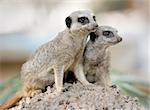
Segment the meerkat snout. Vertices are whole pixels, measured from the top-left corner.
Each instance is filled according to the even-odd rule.
[[[109,46],[109,45],[113,45],[122,41],[122,36],[121,38],[118,34],[118,32],[115,28],[108,26],[100,26],[99,29],[95,30],[97,31],[95,32],[90,33],[90,40],[92,41],[96,44],[97,42],[97,46],[99,44]]]
[[[102,33],[102,37],[105,43],[109,45],[118,43],[122,41],[122,38],[118,35],[118,31],[114,28],[109,26],[102,26],[100,27],[102,32],[100,33]]]
[[[121,42],[122,40],[122,38],[120,37],[118,37],[118,42]]]
[[[98,26],[98,24],[95,24],[96,29]]]
[[[95,30],[98,28],[98,24],[96,22],[96,17],[89,11],[85,10],[83,11],[78,11],[74,12],[69,16],[65,19],[66,25],[69,30],[71,30],[71,32],[75,31],[75,32],[80,30],[80,32],[82,31],[84,33],[97,31]]]

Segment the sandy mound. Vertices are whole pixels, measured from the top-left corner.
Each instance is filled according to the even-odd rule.
[[[53,87],[47,87],[47,91],[43,93],[41,93],[32,98],[23,98],[16,107],[9,109],[12,110],[144,110],[143,106],[142,108],[138,101],[137,98],[133,98],[129,96],[125,96],[120,94],[119,90],[114,86],[108,88],[104,88],[96,85],[90,86],[84,86],[79,83],[73,84],[66,83],[65,85],[66,91],[57,96],[55,93],[55,88]]]

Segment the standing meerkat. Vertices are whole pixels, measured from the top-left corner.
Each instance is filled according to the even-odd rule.
[[[63,31],[58,34],[55,39],[43,45],[39,48],[37,50],[30,58],[22,67],[21,73],[22,89],[18,92],[17,92],[15,96],[7,102],[3,104],[0,108],[0,110],[3,109],[9,108],[13,106],[23,97],[32,96],[37,90],[41,90],[45,89],[46,86],[51,85],[55,80],[55,84],[57,92],[61,92],[63,89],[63,80],[64,72],[68,70],[70,70],[74,72],[77,79],[84,85],[88,85],[90,84],[86,79],[83,70],[82,62],[81,61],[86,43],[87,38],[88,34],[95,31],[98,27],[98,25],[95,20],[95,16],[89,11],[76,11],[72,13],[65,19],[65,20],[67,28]]]
[[[83,58],[84,58],[83,63],[84,67],[84,71],[86,75],[88,81],[92,83],[94,83],[94,82],[103,86],[106,86],[111,84],[110,81],[109,66],[110,68],[110,53],[108,49],[109,47],[114,45],[122,41],[122,38],[116,33],[119,32],[115,29],[109,26],[100,26],[97,30],[96,32],[92,32],[90,35],[90,39],[87,44],[85,50]]]

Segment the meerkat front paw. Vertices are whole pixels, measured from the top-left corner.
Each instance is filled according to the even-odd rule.
[[[50,99],[60,95],[61,94],[66,91],[68,91],[66,89],[62,87],[58,87],[49,97]]]
[[[56,91],[59,93],[66,91],[65,90],[65,88],[63,87],[57,87]]]
[[[24,95],[30,97],[34,97],[36,95],[41,93],[43,91],[39,89],[40,90],[31,89],[33,90],[30,90]]]
[[[86,86],[92,86],[93,84],[88,82],[87,80],[86,82],[82,82],[83,85]]]

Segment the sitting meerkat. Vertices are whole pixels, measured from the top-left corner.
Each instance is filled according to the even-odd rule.
[[[109,71],[110,63],[110,54],[108,49],[109,47],[114,45],[122,41],[122,38],[116,33],[119,32],[115,29],[109,26],[100,26],[97,30],[96,32],[92,32],[90,35],[90,39],[87,44],[85,48],[85,51],[83,57],[84,60],[83,61],[84,71],[86,75],[88,81],[92,83],[94,83],[94,82],[102,86],[106,86],[111,84]]]
[[[88,85],[90,84],[86,79],[83,69],[82,63],[81,61],[86,43],[87,38],[88,34],[95,31],[98,27],[98,25],[95,20],[95,16],[90,11],[86,11],[84,10],[82,11],[76,11],[70,14],[65,20],[67,28],[63,31],[58,34],[55,39],[52,40],[43,45],[39,48],[37,50],[22,67],[21,73],[22,89],[18,92],[17,92],[15,96],[5,103],[0,107],[0,110],[12,107],[13,106],[23,97],[31,96],[36,93],[37,90],[41,90],[45,89],[46,86],[51,85],[55,80],[55,84],[57,92],[61,92],[63,89],[63,82],[64,72],[68,70],[70,70],[74,72],[77,79],[84,85]]]

